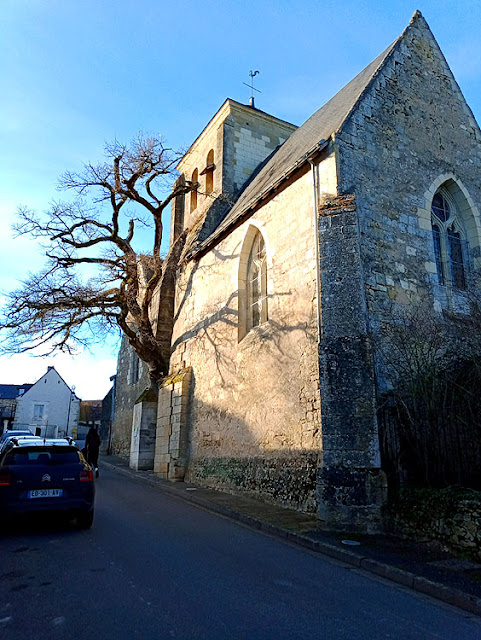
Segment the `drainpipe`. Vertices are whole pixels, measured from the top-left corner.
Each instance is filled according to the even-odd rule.
[[[69,435],[69,424],[71,408],[72,400],[72,396],[73,394],[71,390],[69,390],[69,399],[67,416],[66,431],[66,437],[70,436]]]
[[[116,380],[116,376],[115,374],[109,378],[113,382],[112,389],[112,396],[109,426],[108,444],[107,451],[107,455],[112,455],[112,443],[113,433],[112,428],[114,419],[115,407]]]
[[[312,168],[313,186],[313,213],[314,235],[315,256],[316,272],[316,290],[317,314],[318,349],[320,344],[322,335],[321,306],[320,293],[320,263],[319,240],[318,215],[318,164],[315,164],[311,157],[308,161]]]

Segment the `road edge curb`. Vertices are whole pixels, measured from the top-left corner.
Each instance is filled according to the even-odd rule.
[[[363,570],[446,603],[457,607],[475,615],[481,616],[481,598],[447,586],[424,577],[388,564],[355,553],[328,543],[316,541],[295,532],[289,531],[273,524],[264,522],[254,517],[239,512],[226,506],[211,502],[196,495],[194,491],[190,493],[183,493],[159,479],[146,477],[138,474],[134,471],[102,459],[102,463],[130,478],[160,489],[167,494],[228,518],[273,536],[284,539],[315,552],[322,554],[349,565]]]

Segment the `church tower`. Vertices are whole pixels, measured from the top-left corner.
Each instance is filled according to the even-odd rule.
[[[253,107],[241,104],[228,98],[191,146],[177,167],[182,176],[178,180],[189,180],[198,184],[198,188],[172,204],[171,242],[185,229],[191,229],[195,226],[206,224],[208,233],[213,231],[231,206],[246,183],[256,170],[295,130],[296,126],[272,116]]]

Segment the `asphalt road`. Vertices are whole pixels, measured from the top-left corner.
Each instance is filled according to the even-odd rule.
[[[0,534],[0,638],[8,640],[139,639],[237,640],[358,639],[481,640],[481,619],[374,577],[204,511],[113,471],[103,471],[97,486],[96,518],[92,530],[82,532],[61,523],[31,523]]]

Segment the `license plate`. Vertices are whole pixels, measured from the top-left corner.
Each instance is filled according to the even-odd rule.
[[[57,497],[61,497],[63,493],[63,489],[41,489],[39,490],[31,490],[27,493],[28,498],[38,498]]]

